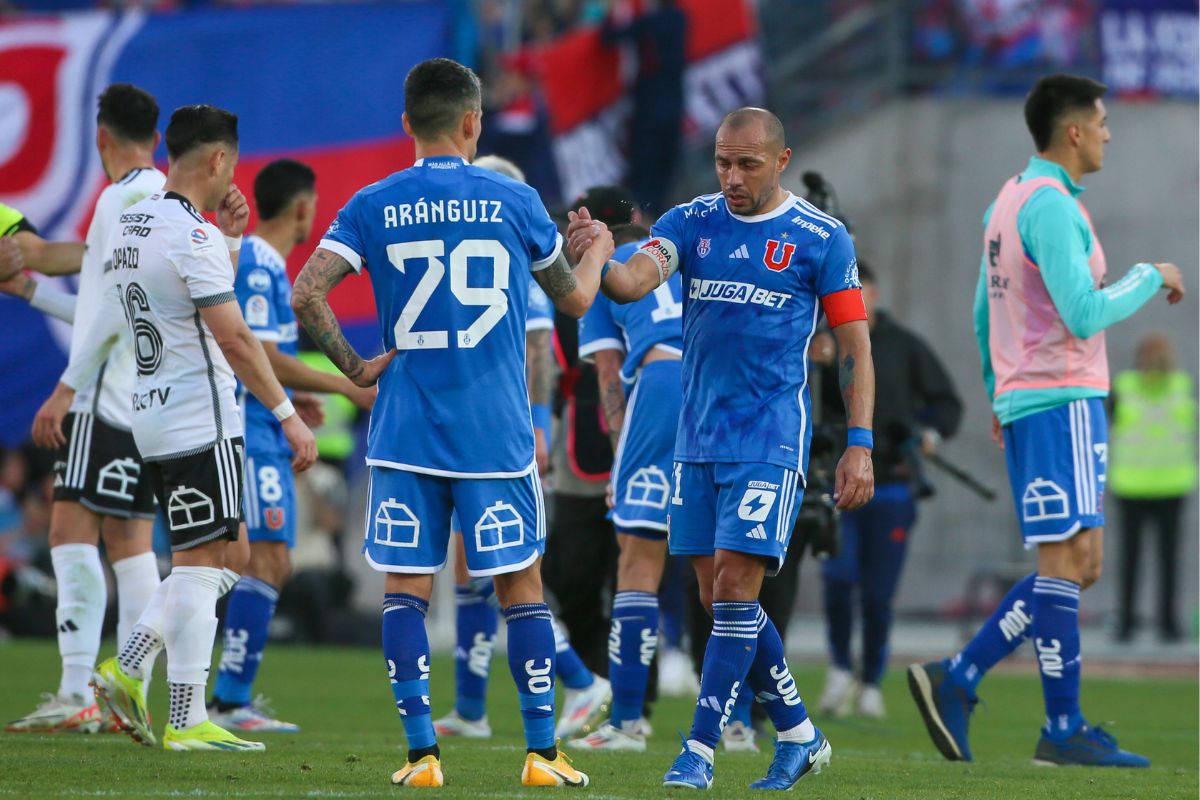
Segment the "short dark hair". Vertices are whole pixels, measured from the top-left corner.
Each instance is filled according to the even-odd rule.
[[[862,257],[857,257],[857,267],[860,283],[877,283],[874,271]]]
[[[404,82],[405,111],[409,125],[417,138],[433,139],[449,131],[467,111],[481,108],[481,81],[470,68],[448,58],[434,58],[419,63],[410,70]]]
[[[648,238],[650,235],[650,231],[646,226],[631,223],[614,226],[611,230],[613,237],[615,246],[619,246],[626,243],[635,242]]]
[[[282,212],[298,195],[313,191],[315,186],[315,173],[307,164],[291,159],[278,159],[267,164],[255,177],[253,189],[258,215],[261,220],[270,220]]]
[[[154,97],[143,89],[128,83],[114,83],[107,87],[98,99],[97,123],[110,130],[122,139],[133,142],[142,143],[153,141],[155,135],[159,114],[159,107]]]
[[[238,144],[238,117],[231,112],[209,105],[200,104],[180,107],[174,111],[167,127],[165,137],[168,154],[171,159],[178,159],[192,150],[205,144],[224,143],[236,148]]]
[[[1054,131],[1064,114],[1074,111],[1094,108],[1095,102],[1106,94],[1107,88],[1104,84],[1086,77],[1063,74],[1057,74],[1039,79],[1026,98],[1024,113],[1027,126],[1034,140],[1037,151],[1042,152],[1049,148]]]

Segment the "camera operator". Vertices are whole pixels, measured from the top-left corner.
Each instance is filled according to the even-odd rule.
[[[875,499],[861,509],[841,514],[841,539],[837,554],[822,562],[824,604],[831,664],[820,706],[822,711],[840,716],[853,712],[880,719],[886,714],[879,685],[886,666],[892,606],[916,512],[916,500],[933,493],[921,474],[919,455],[932,456],[941,440],[955,434],[962,416],[962,403],[945,369],[923,340],[877,308],[879,289],[871,270],[860,258],[858,266],[868,316],[879,399],[875,409],[873,465],[876,477]],[[836,353],[832,335],[816,336],[809,351],[814,363],[822,364],[822,402],[825,419],[831,421],[842,413],[836,373]],[[861,667],[856,678],[850,651],[856,588],[862,617]]]

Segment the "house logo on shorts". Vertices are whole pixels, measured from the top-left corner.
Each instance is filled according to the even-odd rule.
[[[670,483],[665,473],[657,466],[652,465],[637,470],[626,485],[625,502],[630,505],[661,509],[666,507],[671,489]]]
[[[750,481],[738,507],[738,515],[741,520],[760,523],[766,521],[770,514],[776,501],[779,485],[762,481]]]
[[[215,511],[213,501],[206,495],[197,489],[185,486],[178,486],[172,493],[168,500],[167,513],[170,530],[182,530],[212,523],[215,519]]]
[[[407,505],[397,502],[393,496],[380,504],[374,519],[374,541],[377,545],[405,548],[417,548],[419,542],[420,522]]]
[[[124,458],[111,461],[99,470],[97,485],[97,493],[131,503],[134,499],[133,491],[139,481],[141,465],[135,460],[131,458]]]
[[[1038,522],[1056,519],[1064,519],[1070,516],[1068,495],[1058,484],[1053,481],[1038,477],[1027,485],[1022,496],[1022,515],[1025,522]]]
[[[498,502],[484,511],[474,528],[477,552],[485,552],[503,549],[520,545],[524,539],[524,520],[512,505],[504,502]]]

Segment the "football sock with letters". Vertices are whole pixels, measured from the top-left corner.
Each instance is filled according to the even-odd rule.
[[[554,690],[556,652],[554,634],[549,607],[544,603],[524,603],[511,605],[503,610],[507,626],[508,658],[510,669],[518,691],[527,749],[551,759],[556,758]]]
[[[112,563],[118,598],[118,609],[117,642],[119,647],[123,644],[142,614],[160,583],[157,558],[151,550]]]
[[[224,711],[250,704],[253,696],[253,687],[268,638],[268,631],[278,598],[278,590],[264,581],[250,576],[243,576],[230,593],[225,620],[223,649],[213,699],[219,710]]]
[[[463,720],[477,721],[486,715],[486,695],[491,664],[498,628],[498,615],[488,602],[488,598],[474,589],[473,584],[455,586],[456,619],[455,677],[456,693],[455,709]]]
[[[774,625],[765,612],[759,609],[756,625],[758,631],[756,652],[749,668],[747,681],[750,689],[763,705],[777,732],[779,741],[808,742],[815,736],[815,731],[786,660],[784,645]]]
[[[384,597],[382,626],[383,648],[395,703],[403,724],[409,749],[409,762],[416,762],[430,748],[436,748],[436,739],[429,701],[429,668],[430,650],[425,623],[425,616],[429,605],[426,600],[407,593],[386,593]]]
[[[713,601],[713,628],[704,655],[699,696],[688,742],[689,748],[712,763],[712,749],[717,745],[756,652],[758,636],[757,624],[760,607],[757,602],[729,602]]]
[[[633,591],[623,591],[616,594],[613,605],[612,622],[609,639],[609,676],[612,686],[613,699],[610,723],[619,728],[624,723],[640,719],[648,681],[650,666],[657,648],[659,610],[657,594]]]
[[[739,722],[748,727],[752,724],[752,709],[755,697],[753,684],[748,674],[745,689],[739,692],[732,712],[727,722],[726,727],[735,722]]]
[[[569,640],[558,621],[552,615],[550,619],[553,633],[556,656],[556,675],[567,689],[578,690],[587,688],[593,684],[594,676],[570,644]]]
[[[988,671],[1020,646],[1031,635],[1033,622],[1035,572],[1018,581],[1009,591],[986,622],[959,654],[952,659],[949,672],[953,681],[961,687],[973,692]]]
[[[175,567],[171,573],[163,618],[163,637],[167,654],[167,676],[170,700],[169,724],[178,729],[190,728],[207,720],[204,700],[218,621],[215,614],[221,579],[221,569],[208,567]]]
[[[1073,582],[1059,578],[1037,577],[1034,589],[1033,638],[1040,669],[1047,720],[1046,731],[1051,738],[1066,738],[1074,733],[1082,719],[1079,702],[1081,664],[1080,659],[1080,639],[1078,617],[1080,586]]]
[[[89,544],[65,544],[51,548],[51,558],[57,586],[57,602],[56,615],[58,644],[62,663],[62,672],[58,693],[60,697],[80,696],[91,697],[88,682],[94,668],[100,644],[101,632],[107,600],[107,587],[97,546]]]

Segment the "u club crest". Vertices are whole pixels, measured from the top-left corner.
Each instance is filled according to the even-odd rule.
[[[697,252],[700,257],[704,258],[709,254],[711,246],[711,239],[705,238],[700,238],[697,247]]]
[[[767,239],[763,261],[764,265],[771,271],[779,272],[789,267],[797,246],[791,242],[782,242],[776,239]]]

